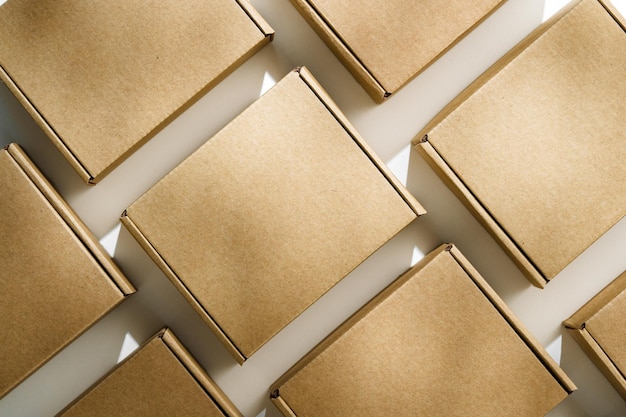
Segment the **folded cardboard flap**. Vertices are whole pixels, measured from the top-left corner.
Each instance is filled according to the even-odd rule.
[[[424,1],[418,2],[402,0],[387,1],[384,5],[377,1],[362,1],[357,4],[318,0],[290,0],[293,4],[331,50],[363,87],[376,103],[381,103],[419,74],[462,39],[503,4],[506,0],[482,0],[473,2],[470,7],[463,1],[450,1],[443,3],[436,1]]]
[[[2,172],[2,202],[0,250],[7,255],[0,262],[0,314],[3,318],[0,328],[0,337],[5,341],[0,349],[0,397],[6,394],[135,291],[133,287],[86,227],[29,159],[18,145],[11,144],[0,150],[0,168]]]
[[[201,2],[151,5],[131,0],[121,5],[94,4],[51,1],[7,3],[0,11],[0,77],[86,183],[96,183],[154,135],[273,38],[273,30],[246,0],[224,0],[208,4]]]
[[[373,152],[306,69],[299,67],[260,98],[128,208],[121,221],[237,360],[241,364],[276,333],[409,223],[425,211]],[[201,236],[191,232],[200,228],[207,232]],[[181,233],[187,237],[181,242]]]
[[[176,337],[170,329],[164,328],[105,375],[90,388],[59,413],[58,417],[82,416],[91,414],[120,416],[153,415],[157,412],[163,415],[170,413],[188,416],[243,417],[231,401],[206,373]]]
[[[573,2],[534,31],[462,92],[419,132],[413,143],[435,171],[493,236],[533,285],[542,288],[568,264],[626,214],[626,200],[622,191],[625,186],[623,134],[618,114],[625,108],[623,98],[626,88],[620,69],[626,61],[624,20],[608,1],[582,0]],[[604,138],[599,141],[588,141],[589,136]],[[594,221],[588,221],[591,212]]]
[[[624,320],[626,316],[626,270],[617,278],[595,296],[563,323],[567,330],[620,394],[626,399],[626,338],[623,331]]]
[[[543,415],[577,388],[457,249],[451,245],[442,245],[395,281],[339,327],[274,383],[270,389],[270,398],[285,416],[342,415],[457,415],[461,410],[466,415],[504,415]],[[470,350],[472,356],[467,358],[459,353]]]

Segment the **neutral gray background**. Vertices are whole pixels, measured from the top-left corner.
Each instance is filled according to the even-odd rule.
[[[411,139],[437,112],[489,66],[563,4],[564,0],[510,0],[447,54],[383,105],[375,105],[294,9],[287,0],[251,0],[277,33],[274,42],[257,54],[173,122],[94,188],[84,184],[2,84],[0,88],[0,144],[19,142],[115,258],[140,291],[68,347],[0,402],[0,417],[52,416],[164,325],[169,325],[246,417],[276,417],[280,415],[268,400],[268,386],[326,335],[395,278],[442,242],[455,242],[498,293],[578,385],[579,389],[548,416],[626,416],[626,404],[568,335],[564,333],[560,323],[626,268],[626,218],[619,223],[553,280],[544,291],[530,285],[494,241],[409,146]],[[126,231],[119,228],[120,212],[294,67],[306,65],[373,148],[430,212],[400,233],[256,353],[242,366],[238,365]],[[626,0],[614,0],[624,14]]]

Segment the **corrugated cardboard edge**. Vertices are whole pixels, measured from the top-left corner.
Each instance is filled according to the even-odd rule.
[[[231,401],[208,375],[177,338],[171,330],[167,328],[163,328],[153,336],[143,343],[133,352],[116,365],[94,383],[86,390],[58,413],[57,417],[61,416],[78,402],[93,389],[113,374],[116,370],[127,362],[138,352],[144,347],[156,339],[160,339],[161,341],[180,362],[181,364],[189,373],[226,417],[243,417]]]
[[[218,76],[194,94],[181,106],[175,111],[164,119],[148,132],[136,143],[123,153],[101,172],[93,173],[86,168],[49,123],[14,81],[5,69],[0,64],[0,78],[32,117],[37,124],[52,141],[57,148],[68,161],[72,167],[86,183],[92,185],[97,183],[125,160],[138,149],[208,92],[212,89],[274,38],[274,31],[271,27],[261,16],[247,0],[235,0],[242,10],[258,28],[262,35],[261,39],[243,55],[234,61]]]
[[[330,346],[351,328],[355,324],[366,316],[422,269],[434,258],[444,253],[449,253],[503,317],[534,354],[546,369],[568,394],[576,390],[576,386],[567,376],[514,315],[480,275],[454,245],[444,244],[428,254],[421,260],[398,278],[343,323],[309,352],[276,381],[270,388],[270,399],[285,416],[297,417],[288,404],[280,395],[280,387],[293,376],[311,362],[319,354]]]
[[[486,71],[452,101],[433,119],[423,128],[413,140],[413,144],[421,153],[434,170],[475,216],[486,228],[534,286],[542,288],[554,277],[547,277],[532,262],[488,212],[471,191],[456,174],[428,140],[437,126],[441,123],[456,109],[504,68],[510,64],[529,46],[544,34],[573,9],[580,4],[582,0],[575,0],[538,27]],[[618,22],[623,28],[623,23]]]
[[[435,149],[426,139],[417,144],[417,148],[428,163],[450,189],[472,213],[495,239],[532,284],[539,288],[544,288],[548,281],[523,252],[508,235],[483,206]]]
[[[419,216],[426,214],[426,210],[423,207],[395,176],[358,133],[335,103],[306,67],[301,67],[294,70],[299,73],[300,77],[305,83],[325,106],[338,122],[352,138],[359,147],[367,156],[416,215]]]
[[[243,417],[242,415],[231,401],[217,385],[207,374],[199,364],[176,337],[170,329],[164,329],[159,334],[163,342],[179,360],[182,364],[194,378],[207,394],[220,409],[225,416],[232,417]]]
[[[626,32],[626,19],[617,9],[611,2],[610,0],[597,0],[607,11],[616,22],[620,25],[622,29]]]
[[[388,91],[362,62],[332,26],[309,0],[290,0],[293,5],[342,63],[377,104],[381,104],[394,93],[402,88],[419,75],[465,37],[499,8],[508,0],[502,0],[493,8],[454,40],[427,63],[418,71],[408,79],[397,89],[392,91]]]
[[[621,372],[599,344],[586,328],[586,322],[590,319],[619,295],[626,291],[626,270],[622,274],[602,290],[569,318],[562,323],[569,333],[577,342],[583,350],[622,396],[626,399],[626,376],[622,371]]]
[[[23,150],[19,145],[13,143],[6,147],[9,154],[27,176],[62,218],[72,231],[109,277],[119,290],[123,297],[129,296],[135,292],[135,289],[118,267],[100,245],[95,237],[90,231],[31,161]]]
[[[121,222],[151,258],[177,289],[213,332],[240,365],[244,363],[247,358],[235,345],[232,341],[212,317],[209,313],[197,300],[191,292],[180,279],[176,273],[159,253],[145,235],[128,215],[125,210],[120,219]]]
[[[265,37],[269,37],[269,41],[272,41],[275,33],[274,30],[260,14],[251,4],[248,0],[235,0],[238,4],[256,25]]]

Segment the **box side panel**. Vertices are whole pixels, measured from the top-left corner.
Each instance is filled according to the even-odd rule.
[[[621,27],[626,32],[626,19],[612,3],[610,0],[598,0],[599,2],[607,11]]]
[[[521,270],[531,284],[539,288],[544,288],[547,282],[546,278],[540,272],[524,254],[522,250],[518,247],[487,211],[458,177],[445,161],[429,143],[425,140],[417,144],[417,148],[429,164],[444,182],[496,240],[507,254]]]
[[[306,67],[299,68],[300,75],[303,80],[324,104],[346,131],[353,139],[361,149],[377,167],[383,175],[390,183],[407,204],[414,212],[418,216],[426,214],[426,211],[420,203],[409,192],[388,168],[384,162],[380,159],[366,142],[361,137],[340,110],[334,102],[315,79]]]
[[[173,270],[159,254],[146,237],[132,220],[125,211],[121,218],[121,222],[172,283],[200,316],[240,365],[247,359],[238,349],[222,329],[218,325],[196,299],[181,281]]]
[[[272,402],[279,411],[286,417],[297,417],[297,416],[282,397],[276,392],[273,392],[270,396]]]
[[[254,7],[248,0],[235,0],[239,5],[246,13],[250,18],[257,26],[264,36],[269,37],[272,41],[275,31],[269,24]]]

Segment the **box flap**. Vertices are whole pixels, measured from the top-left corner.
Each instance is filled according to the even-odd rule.
[[[626,158],[625,133],[622,114],[626,114],[626,81],[622,70],[626,65],[626,32],[597,0],[584,0],[575,3],[541,27],[511,51],[448,106],[418,135],[417,142],[427,135],[428,142],[442,159],[476,205],[480,205],[498,232],[507,235],[522,257],[537,270],[528,274],[540,274],[546,280],[551,279],[592,243],[626,214],[626,168],[623,162]]]
[[[466,1],[457,0],[442,2],[436,0],[420,1],[396,0],[384,2],[369,0],[356,3],[327,0],[292,0],[292,2],[338,57],[351,71],[376,102],[381,102],[417,75],[454,45],[502,4],[504,0],[480,0],[472,2],[470,7]]]
[[[170,330],[166,329],[160,332],[120,364],[60,413],[59,417],[94,415],[126,416],[175,415],[190,417],[242,417],[231,402],[225,398],[224,394],[206,374],[177,339]]]
[[[123,3],[81,3],[54,0],[33,2],[14,0],[0,8],[0,76],[85,180],[95,182],[105,175],[143,143],[267,42],[273,33],[271,29],[246,1],[229,0],[147,4],[140,1],[127,1]]]
[[[287,76],[128,208],[124,223],[222,340],[239,361],[245,359],[382,245],[424,211],[366,146],[306,70],[301,68]]]
[[[3,341],[0,353],[0,398],[119,303],[134,290],[87,229],[55,191],[17,145],[13,144],[0,151],[0,250],[3,256],[0,262],[0,315],[3,319],[0,328],[0,337]]]
[[[574,387],[538,344],[532,340],[483,280],[453,246],[442,246],[403,275],[335,331],[272,386],[271,397],[285,415],[308,416],[369,416],[390,415],[399,416],[432,415],[498,416],[543,415],[565,398]]]

